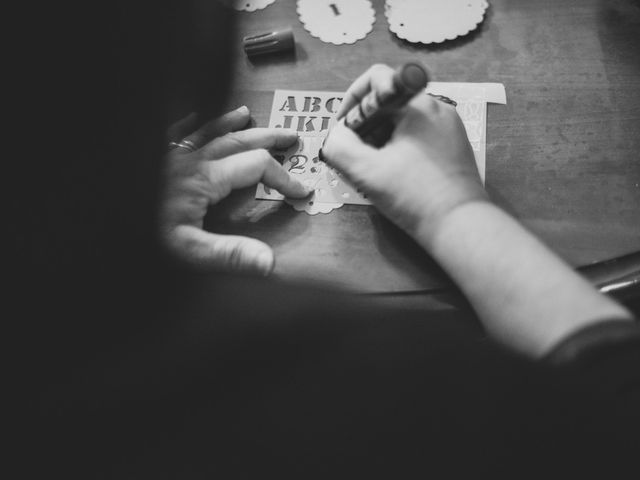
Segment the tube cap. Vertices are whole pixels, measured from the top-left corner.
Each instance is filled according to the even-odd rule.
[[[394,73],[393,82],[405,91],[415,94],[426,87],[428,82],[428,74],[424,67],[417,63],[411,62],[404,65]]]
[[[261,55],[265,54],[290,51],[296,47],[292,30],[290,27],[282,30],[257,34],[249,36],[243,38],[243,46],[245,53],[249,56]]]

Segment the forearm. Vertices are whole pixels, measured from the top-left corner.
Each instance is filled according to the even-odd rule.
[[[454,108],[426,95],[416,95],[398,120],[391,138],[381,150],[368,145],[341,123],[334,126],[323,147],[324,157],[330,166],[339,170],[372,200],[381,212],[415,238],[444,268],[466,295],[491,334],[519,351],[535,357],[543,356],[567,336],[590,324],[609,319],[630,319],[631,315],[614,301],[603,296],[509,216],[486,200],[464,125]],[[394,74],[389,67],[374,67],[356,81],[346,96],[348,105],[373,90],[384,91]]]
[[[448,273],[466,295],[490,334],[499,340],[517,350],[534,357],[541,357],[568,335],[592,323],[609,319],[631,319],[629,312],[612,300],[602,295],[510,216],[489,202],[465,203],[451,211],[436,225],[421,225],[416,234],[417,239]]]

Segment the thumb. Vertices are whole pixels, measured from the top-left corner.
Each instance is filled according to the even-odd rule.
[[[221,271],[246,273],[267,276],[272,272],[275,264],[275,259],[272,249],[266,244],[253,238],[238,236],[216,234],[204,231],[197,227],[188,225],[179,225],[169,236],[170,248],[178,257],[199,268],[209,268]]]
[[[338,122],[331,130],[324,143],[322,150],[322,158],[328,165],[348,174],[355,169],[359,169],[366,165],[379,151],[363,142],[357,134],[343,124],[343,122]]]

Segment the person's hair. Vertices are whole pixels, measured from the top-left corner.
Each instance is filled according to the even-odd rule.
[[[11,141],[21,147],[19,155],[11,158],[4,177],[8,187],[10,217],[4,220],[10,245],[5,274],[13,286],[11,299],[20,313],[13,323],[44,340],[41,345],[32,338],[31,345],[38,358],[46,358],[48,347],[60,352],[82,346],[89,348],[93,339],[106,334],[105,325],[116,335],[123,335],[122,327],[130,328],[135,314],[123,315],[127,300],[138,296],[137,303],[142,309],[144,295],[152,295],[158,282],[167,277],[158,243],[157,213],[163,164],[167,146],[165,130],[181,113],[196,110],[212,116],[222,111],[229,85],[234,23],[232,11],[216,1],[202,0],[143,2],[118,0],[113,2],[88,2],[68,9],[58,4],[49,15],[39,11],[38,18],[46,17],[46,26],[29,30],[31,49],[21,51],[37,72],[24,70],[21,98],[24,118],[12,118],[24,135]]]
[[[158,231],[156,221],[163,158],[166,152],[165,132],[168,124],[191,111],[199,111],[202,119],[219,114],[224,106],[230,80],[234,23],[232,10],[217,1],[185,0],[166,2],[141,2],[119,1],[88,5],[69,11],[59,10],[57,16],[47,18],[55,32],[50,35],[44,31],[35,45],[30,58],[40,71],[36,88],[30,88],[28,97],[33,106],[25,108],[33,125],[22,126],[31,134],[27,157],[11,165],[16,167],[13,199],[17,214],[11,232],[21,253],[19,268],[81,270],[86,274],[104,269],[134,268],[153,252]],[[28,185],[19,182],[28,177]]]

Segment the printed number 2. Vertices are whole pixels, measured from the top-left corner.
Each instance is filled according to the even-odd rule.
[[[290,157],[289,161],[291,162],[291,167],[289,168],[289,172],[297,174],[303,174],[305,171],[305,165],[309,159],[304,155],[298,154]]]

